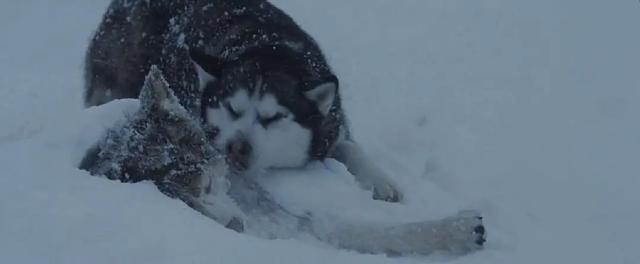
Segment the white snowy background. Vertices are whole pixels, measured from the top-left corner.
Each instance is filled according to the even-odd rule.
[[[390,258],[338,250],[311,240],[265,240],[229,231],[177,201],[166,198],[150,184],[122,184],[94,177],[75,168],[85,150],[111,124],[136,105],[127,100],[88,110],[82,108],[82,60],[90,37],[109,0],[5,0],[0,3],[0,263],[492,263],[595,263],[639,263],[640,251],[640,3],[635,0],[395,0],[372,0],[274,1],[318,40],[341,80],[343,98],[353,132],[375,160],[391,175],[405,194],[405,204],[395,205],[371,201],[346,173],[315,164],[303,172],[274,175],[265,182],[281,202],[293,210],[307,209],[347,218],[395,222],[440,218],[468,208],[483,212],[489,235],[485,250],[463,257],[442,256]]]

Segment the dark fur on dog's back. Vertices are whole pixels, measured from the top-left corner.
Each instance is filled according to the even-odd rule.
[[[175,90],[180,101],[188,110],[197,115],[200,95],[196,71],[189,56],[189,50],[197,50],[218,58],[224,63],[235,60],[247,50],[265,46],[275,46],[286,47],[306,61],[295,70],[305,77],[306,82],[313,83],[333,76],[322,53],[313,39],[307,34],[287,15],[266,1],[258,0],[157,0],[153,1],[135,0],[115,0],[109,7],[91,43],[86,62],[86,85],[85,102],[87,106],[97,105],[119,98],[136,98],[149,67],[155,64],[164,72],[169,83]]]
[[[176,9],[164,8],[161,4],[168,1],[150,1],[150,4],[146,4],[142,1],[138,1],[126,7],[123,1],[118,0],[112,2],[105,14],[90,44],[85,63],[85,105],[90,106],[99,105],[115,99],[124,98],[137,98],[143,83],[145,76],[151,65],[160,63],[160,54],[163,44],[166,40],[164,36],[169,19],[177,14]],[[181,1],[175,1],[176,5]]]

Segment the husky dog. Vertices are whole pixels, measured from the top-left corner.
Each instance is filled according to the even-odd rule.
[[[233,230],[267,238],[291,238],[301,234],[309,234],[336,247],[370,253],[384,253],[397,255],[416,254],[428,254],[437,250],[455,253],[466,253],[480,248],[486,236],[481,218],[472,211],[440,220],[398,224],[378,224],[365,221],[346,221],[330,217],[307,215],[299,216],[291,213],[277,203],[251,178],[243,174],[230,174],[222,155],[212,147],[206,134],[206,127],[201,126],[199,120],[191,116],[178,101],[157,67],[152,67],[139,97],[141,107],[138,111],[108,130],[105,136],[87,152],[79,167],[95,175],[104,175],[110,179],[125,182],[152,181],[165,195],[180,199],[194,209]]]
[[[232,170],[242,173],[271,168],[296,168],[305,165],[308,161],[334,158],[344,163],[362,186],[374,192],[373,198],[393,202],[400,201],[400,194],[385,174],[366,158],[360,147],[350,138],[340,101],[338,80],[332,72],[316,42],[307,34],[285,13],[264,0],[160,0],[154,1],[132,0],[114,0],[109,7],[90,45],[86,61],[86,85],[85,102],[87,106],[98,105],[119,98],[137,98],[150,65],[158,65],[183,106],[192,114],[214,128],[211,136],[217,148],[224,151]]]
[[[362,227],[356,224],[322,228],[308,223],[309,218],[293,216],[271,201],[248,176],[264,169],[298,168],[313,160],[333,158],[344,163],[362,187],[372,191],[374,199],[397,203],[402,197],[388,177],[368,159],[359,146],[351,139],[341,105],[338,79],[332,72],[317,43],[285,13],[264,0],[114,0],[109,7],[90,45],[86,59],[85,80],[85,105],[90,106],[100,105],[115,99],[139,97],[147,74],[152,65],[156,65],[179,104],[191,118],[200,122],[207,137],[195,145],[210,144],[224,156],[232,175],[229,193],[240,205],[262,205],[269,201],[264,213],[293,219],[299,229],[306,229],[322,240],[331,242],[340,247],[375,253],[425,253],[440,249],[467,252],[480,247],[484,242],[484,226],[477,215],[458,216],[440,221],[389,227]],[[85,164],[87,168],[100,168],[102,150],[90,152]],[[236,217],[215,210],[206,214],[228,226],[238,226],[229,222]],[[188,189],[203,188],[203,179],[186,182]],[[147,171],[134,162],[132,171]],[[126,161],[141,159],[126,157]]]

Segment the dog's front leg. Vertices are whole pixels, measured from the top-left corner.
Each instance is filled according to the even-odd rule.
[[[375,254],[386,253],[392,255],[428,255],[438,251],[459,255],[469,253],[481,249],[486,240],[486,231],[479,213],[468,211],[454,216],[438,220],[409,223],[397,225],[379,225],[368,223],[341,223],[329,225],[325,224],[325,230],[316,230],[316,233],[325,234],[319,237],[331,243],[340,248]],[[326,230],[327,226],[334,229]]]
[[[397,189],[390,181],[389,177],[368,158],[360,146],[355,142],[348,140],[343,140],[338,142],[332,157],[346,165],[349,172],[353,174],[361,186],[362,188],[373,191],[373,199],[380,200],[391,202],[399,202],[401,199],[401,194]]]

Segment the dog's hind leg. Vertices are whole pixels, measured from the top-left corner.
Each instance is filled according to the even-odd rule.
[[[377,200],[382,200],[390,202],[397,202],[401,200],[401,194],[397,189],[390,181],[388,176],[369,159],[358,144],[349,140],[342,140],[336,144],[335,150],[333,156],[337,160],[345,164],[349,172],[353,174],[360,185],[365,189],[373,191],[373,198]]]

